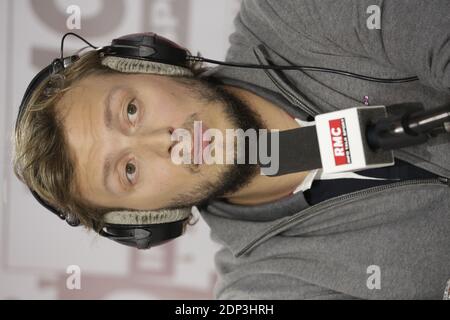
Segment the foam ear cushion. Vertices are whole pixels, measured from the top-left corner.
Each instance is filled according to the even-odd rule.
[[[102,65],[106,66],[112,69],[120,72],[129,73],[142,73],[163,75],[172,76],[193,76],[192,71],[187,68],[182,67],[173,65],[149,61],[127,58],[112,56],[106,56],[101,61]]]
[[[127,224],[132,225],[153,224],[157,224],[177,221],[182,220],[186,218],[190,215],[191,211],[191,207],[187,208],[167,210],[165,209],[150,211],[113,211],[108,213],[104,215],[104,222],[111,224]]]

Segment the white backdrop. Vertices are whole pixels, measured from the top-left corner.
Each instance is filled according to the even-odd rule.
[[[1,0],[0,5],[0,96],[0,124],[1,140],[0,151],[1,163],[0,172],[2,179],[0,190],[2,196],[0,224],[0,299],[105,299],[128,298],[157,299],[210,299],[216,278],[213,259],[218,246],[209,239],[209,228],[201,218],[195,226],[191,226],[185,235],[163,246],[144,251],[138,251],[88,233],[81,228],[71,228],[37,203],[26,188],[17,180],[12,172],[10,139],[19,104],[28,83],[37,72],[58,56],[60,38],[65,32],[73,31],[87,37],[94,45],[107,45],[112,38],[135,32],[152,31],[170,38],[188,48],[194,54],[200,51],[202,56],[223,61],[228,45],[228,37],[233,31],[233,19],[239,10],[240,0],[11,0]],[[67,269],[71,265],[78,265],[81,271],[81,289],[70,290],[66,287]],[[71,14],[65,12],[70,5],[77,5],[81,11],[81,30],[69,30],[66,23]],[[66,52],[80,48],[84,45],[73,39],[69,39]]]

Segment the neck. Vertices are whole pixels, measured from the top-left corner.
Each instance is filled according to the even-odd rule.
[[[236,192],[223,196],[231,203],[245,205],[256,205],[277,200],[291,194],[294,190],[304,179],[309,172],[300,172],[274,177],[266,176],[258,174],[247,185]],[[229,86],[223,86],[224,89],[244,101],[249,107],[252,110],[259,115],[264,122],[265,127],[269,130],[277,129],[282,131],[301,127],[292,117],[281,108],[267,100],[246,90],[240,88]]]

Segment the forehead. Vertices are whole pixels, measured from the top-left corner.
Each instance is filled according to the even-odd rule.
[[[66,92],[56,106],[58,112],[61,120],[63,129],[68,147],[68,151],[72,159],[75,171],[75,179],[74,183],[80,193],[85,197],[91,192],[100,192],[97,179],[94,173],[99,170],[99,161],[91,161],[100,158],[102,150],[101,143],[104,132],[102,126],[103,110],[104,100],[114,82],[103,76],[89,76],[77,83]]]
[[[88,101],[100,98],[108,88],[108,84],[114,79],[110,79],[105,75],[91,75],[71,85],[69,89],[66,91],[58,102],[56,106],[57,112],[64,112],[64,113],[72,111],[72,106],[85,105],[87,101]]]

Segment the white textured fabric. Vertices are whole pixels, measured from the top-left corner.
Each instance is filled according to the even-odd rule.
[[[139,73],[154,74],[172,76],[193,76],[193,73],[187,68],[185,68],[168,64],[154,62],[142,60],[110,56],[107,56],[102,59],[102,65],[117,71],[127,73]]]
[[[302,182],[293,192],[293,194],[294,194],[300,191],[304,192],[305,191],[311,188],[311,186],[313,182],[316,178],[317,172],[318,174],[319,169],[317,169],[309,172],[308,174]]]
[[[191,211],[191,208],[184,209],[165,210],[145,211],[113,211],[105,214],[104,218],[104,222],[112,224],[128,224],[132,225],[149,224],[156,224],[161,223],[172,222],[182,220],[188,217]]]

